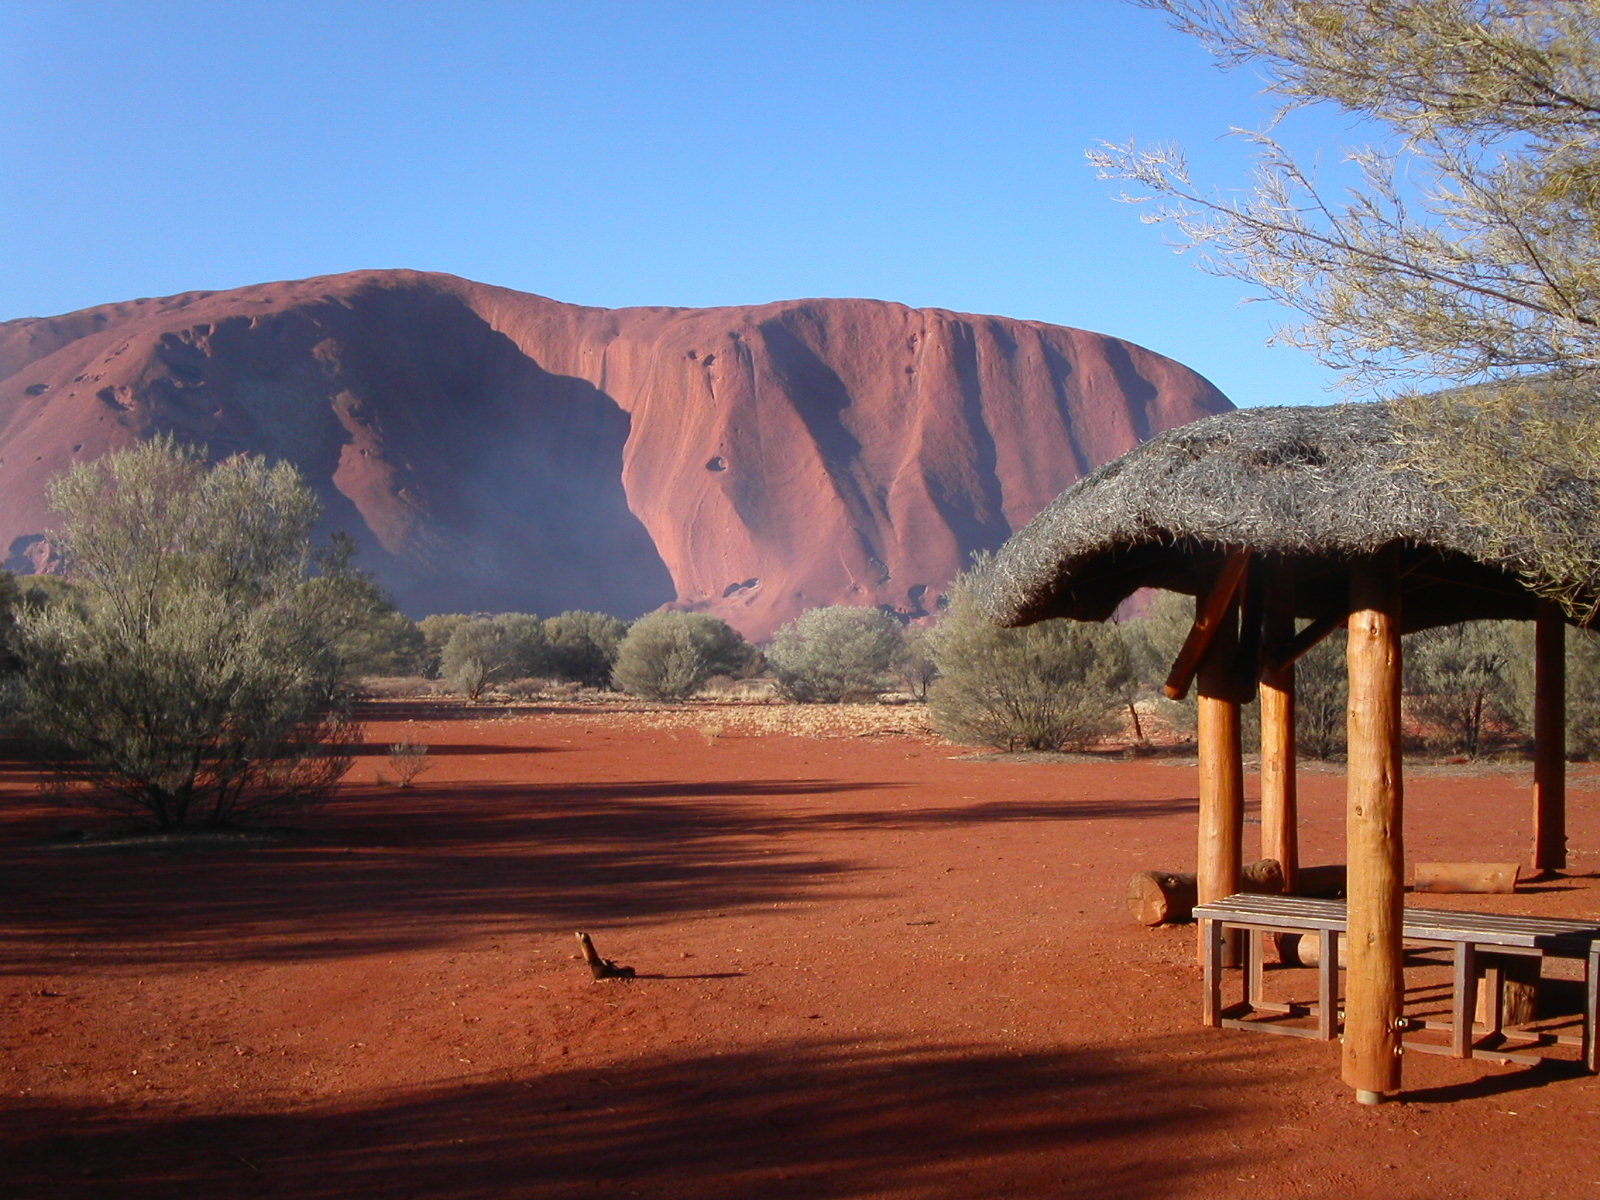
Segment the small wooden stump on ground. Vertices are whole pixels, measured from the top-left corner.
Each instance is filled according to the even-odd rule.
[[[634,968],[627,966],[622,966],[601,957],[596,950],[589,935],[584,932],[577,932],[575,936],[579,943],[582,955],[595,980],[614,979],[632,979],[636,974]]]

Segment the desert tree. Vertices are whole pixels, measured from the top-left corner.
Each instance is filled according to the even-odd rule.
[[[627,624],[617,617],[604,613],[581,610],[570,610],[546,619],[544,625],[549,671],[555,677],[580,683],[592,688],[603,688],[609,685],[618,650],[627,630]]]
[[[1346,633],[1341,629],[1320,641],[1295,663],[1295,709],[1297,750],[1314,759],[1327,760],[1343,753],[1347,747],[1348,674],[1346,664]]]
[[[714,675],[739,673],[750,661],[751,649],[744,639],[723,621],[708,614],[662,611],[645,615],[632,623],[620,644],[612,674],[613,684],[620,691],[651,700],[683,700],[694,694]]]
[[[436,679],[441,677],[443,651],[457,627],[475,619],[475,614],[463,613],[441,613],[424,616],[415,623],[423,639],[423,650],[421,662],[421,673],[429,678]]]
[[[160,438],[72,468],[51,482],[49,500],[61,517],[58,536],[72,584],[70,602],[23,609],[17,621],[17,643],[25,674],[24,711],[35,733],[55,750],[64,773],[90,786],[82,795],[167,830],[193,824],[226,825],[253,811],[302,805],[325,797],[350,764],[344,751],[355,731],[346,718],[347,691],[325,589],[309,585],[311,533],[320,513],[313,493],[292,467],[242,455],[210,467],[201,451]]]
[[[1571,754],[1592,760],[1600,755],[1600,634],[1586,629],[1569,638],[1567,656],[1567,746]],[[1531,712],[1533,681],[1529,680],[1525,694],[1529,698],[1524,702]]]
[[[19,672],[21,661],[17,655],[16,617],[23,604],[22,591],[11,572],[0,570],[0,719],[11,715],[19,705],[21,696]]]
[[[1513,732],[1518,722],[1515,681],[1511,670],[1519,651],[1515,622],[1477,621],[1419,631],[1407,636],[1403,656],[1403,680],[1407,712],[1429,749],[1476,758],[1485,749],[1487,733],[1496,726]]]
[[[929,689],[929,714],[940,733],[954,741],[1009,749],[1052,750],[1083,745],[1120,727],[1120,718],[1136,684],[1136,674],[1119,625],[1054,619],[1015,629],[999,628],[986,619],[970,596],[971,571],[952,583],[948,608],[928,636],[940,676]]]
[[[928,698],[929,690],[939,674],[931,647],[928,628],[912,625],[903,631],[902,649],[895,665],[895,675],[914,700],[924,701]]]
[[[323,626],[332,632],[334,649],[346,678],[408,674],[420,668],[426,653],[423,635],[415,623],[398,611],[371,573],[355,566],[356,543],[346,534],[335,533],[313,556],[314,575],[305,584],[309,602],[320,610]]]
[[[1183,700],[1168,700],[1161,689],[1194,621],[1195,599],[1179,593],[1157,589],[1145,602],[1142,614],[1126,622],[1123,626],[1138,677],[1140,690],[1166,725],[1192,735],[1196,725],[1196,703],[1193,688]],[[1317,643],[1296,662],[1296,738],[1298,750],[1312,758],[1327,759],[1345,750],[1347,681],[1344,657],[1345,634],[1339,631]],[[1252,703],[1241,708],[1241,736],[1247,746],[1260,744],[1259,705]]]
[[[1170,145],[1103,145],[1088,155],[1103,176],[1124,181],[1123,199],[1155,203],[1145,219],[1169,224],[1209,271],[1243,280],[1305,318],[1277,335],[1343,372],[1348,385],[1394,392],[1411,465],[1447,491],[1467,518],[1499,536],[1501,550],[1541,590],[1587,618],[1600,588],[1600,406],[1592,398],[1600,371],[1600,8],[1590,0],[1137,0],[1204,42],[1227,68],[1248,65],[1263,75],[1284,119],[1301,106],[1334,104],[1378,138],[1344,152],[1354,182],[1339,195],[1269,131],[1243,133],[1258,153],[1252,186],[1242,199],[1193,182],[1183,151]],[[1439,381],[1475,387],[1429,396],[1412,389]]]
[[[469,618],[455,626],[441,653],[439,674],[457,691],[476,702],[491,684],[543,674],[548,662],[547,641],[543,622],[533,614],[502,613],[495,615]]]
[[[766,657],[782,694],[796,701],[829,703],[874,696],[884,689],[904,649],[901,624],[892,615],[872,607],[828,606],[809,609],[776,631]]]
[[[1172,665],[1187,637],[1195,615],[1195,599],[1180,593],[1158,589],[1145,594],[1137,615],[1124,623],[1123,630],[1138,693],[1159,717],[1160,723],[1191,736],[1196,728],[1196,702],[1193,692],[1179,701],[1166,697],[1162,690]],[[1141,736],[1144,732],[1141,724],[1137,731]]]

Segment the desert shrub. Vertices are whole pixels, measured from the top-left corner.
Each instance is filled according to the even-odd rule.
[[[549,673],[555,677],[580,683],[592,688],[605,688],[610,684],[612,671],[620,645],[627,631],[626,623],[612,615],[574,609],[546,619],[544,625]]]
[[[1486,735],[1493,726],[1516,728],[1516,701],[1511,666],[1517,655],[1513,622],[1476,621],[1426,630],[1407,636],[1402,652],[1404,689],[1408,716],[1417,727],[1428,749],[1475,757],[1486,748]]]
[[[1297,750],[1311,758],[1325,760],[1344,753],[1347,740],[1348,673],[1346,663],[1346,635],[1342,629],[1322,640],[1294,664],[1296,735]]]
[[[929,691],[929,712],[939,733],[956,741],[1008,749],[1054,750],[1087,743],[1117,728],[1137,677],[1119,625],[1052,620],[1016,629],[1001,629],[986,620],[971,601],[965,576],[952,586],[950,607],[929,635],[940,676]]]
[[[320,514],[312,492],[292,466],[241,456],[208,468],[200,451],[161,438],[75,467],[51,481],[49,497],[62,519],[58,538],[73,582],[72,601],[22,611],[17,620],[17,645],[25,674],[26,717],[70,781],[90,785],[75,793],[168,829],[199,823],[226,825],[253,811],[312,802],[326,795],[351,764],[344,750],[355,731],[345,719],[348,699],[327,588],[308,584],[310,534]]]
[[[615,687],[632,695],[655,700],[679,700],[687,698],[715,674],[741,674],[750,659],[750,647],[739,634],[721,620],[701,613],[655,612],[634,621],[620,645],[612,676]]]
[[[489,617],[472,617],[456,625],[441,654],[440,676],[456,691],[476,702],[490,685],[543,673],[548,655],[543,623],[531,614],[508,613]]]
[[[0,722],[11,716],[21,707],[22,693],[19,675],[21,663],[17,650],[16,616],[22,605],[21,591],[10,572],[0,571]]]
[[[418,669],[425,676],[436,679],[441,677],[443,650],[458,627],[480,617],[465,613],[444,613],[425,616],[415,623],[423,640],[423,650]]]
[[[438,695],[441,687],[440,682],[418,675],[404,676],[366,676],[360,680],[360,693],[365,698],[377,700],[393,700],[426,698]]]
[[[903,631],[901,652],[894,666],[894,674],[913,699],[926,700],[931,685],[938,676],[938,669],[933,654],[927,628],[909,627]]]
[[[511,654],[510,678],[544,677],[549,674],[549,650],[544,621],[532,614],[516,613],[500,613],[490,620],[505,632]]]
[[[1126,623],[1124,627],[1137,668],[1140,692],[1168,726],[1192,732],[1196,723],[1195,689],[1182,701],[1169,700],[1160,691],[1192,625],[1195,613],[1195,598],[1167,591],[1152,592],[1143,615]],[[1345,639],[1342,630],[1322,640],[1295,663],[1296,748],[1306,756],[1324,760],[1343,752],[1345,744],[1347,681],[1344,654]],[[1259,744],[1259,705],[1249,702],[1241,707],[1241,739],[1246,746]]]
[[[873,695],[882,690],[903,649],[901,627],[895,617],[874,608],[832,606],[810,609],[777,630],[766,657],[783,695],[796,701],[834,703]]]
[[[1588,629],[1569,630],[1567,634],[1566,704],[1568,753],[1579,757],[1592,758],[1600,754],[1600,634]],[[1527,707],[1531,714],[1532,673],[1530,669],[1529,674]],[[1531,664],[1532,652],[1530,636],[1527,659]]]
[[[1153,590],[1145,595],[1142,614],[1123,623],[1122,631],[1136,681],[1135,692],[1158,716],[1163,725],[1192,735],[1196,727],[1197,709],[1193,690],[1182,700],[1171,700],[1161,692],[1172,666],[1187,636],[1195,616],[1195,600],[1188,595],[1164,590]]]
[[[403,741],[389,746],[388,763],[396,781],[400,787],[407,788],[431,765],[428,759],[429,746],[408,741]]]
[[[315,556],[316,575],[304,585],[321,608],[333,636],[333,645],[347,677],[393,676],[417,672],[425,658],[424,637],[414,622],[398,611],[370,574],[354,567],[355,542],[344,534],[333,534],[328,545]]]
[[[1600,755],[1600,633],[1581,627],[1569,627],[1566,631],[1566,681],[1565,698],[1567,754],[1586,759]],[[1511,633],[1514,650],[1511,674],[1516,693],[1516,705],[1520,728],[1530,735],[1533,729],[1536,677],[1534,626],[1532,622],[1521,622]]]

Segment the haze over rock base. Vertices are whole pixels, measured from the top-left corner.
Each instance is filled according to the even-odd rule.
[[[757,639],[808,607],[830,604],[882,605],[909,617],[923,616],[975,549],[992,549],[1082,474],[1156,432],[1232,407],[1216,389],[1189,369],[1125,341],[1074,329],[865,300],[805,300],[725,309],[590,309],[434,273],[375,271],[109,305],[62,316],[0,323],[0,546],[14,571],[49,565],[47,479],[69,465],[168,429],[221,457],[246,450],[296,462],[324,500],[327,525],[356,535],[368,564],[412,616],[434,611],[599,609],[630,617],[664,604],[712,612]]]

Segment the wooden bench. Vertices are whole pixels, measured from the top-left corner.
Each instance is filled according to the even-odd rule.
[[[1292,896],[1238,894],[1194,908],[1195,918],[1201,922],[1205,951],[1203,1019],[1209,1025],[1332,1040],[1337,1034],[1338,945],[1347,928],[1345,902]],[[1581,1038],[1559,1037],[1552,1040],[1580,1046],[1581,1062],[1590,1073],[1600,1073],[1600,1050],[1595,1033],[1600,1020],[1600,924],[1547,918],[1405,908],[1401,936],[1406,943],[1450,948],[1454,956],[1449,1046],[1441,1047],[1422,1042],[1407,1042],[1411,1048],[1461,1057],[1481,1056],[1522,1062],[1536,1059],[1476,1044],[1474,1021],[1480,969],[1489,956],[1502,954],[1573,959],[1584,963],[1584,1001]],[[1267,932],[1295,933],[1319,938],[1318,983],[1314,1030],[1244,1015],[1254,1012],[1284,1014],[1298,1011],[1296,1006],[1266,1003],[1262,998],[1263,957],[1260,934]],[[1229,929],[1245,930],[1244,1003],[1224,1011],[1221,995],[1224,932]],[[1498,1004],[1491,1003],[1487,1034],[1501,1035]],[[1428,1022],[1412,1020],[1407,1028],[1428,1028]]]

